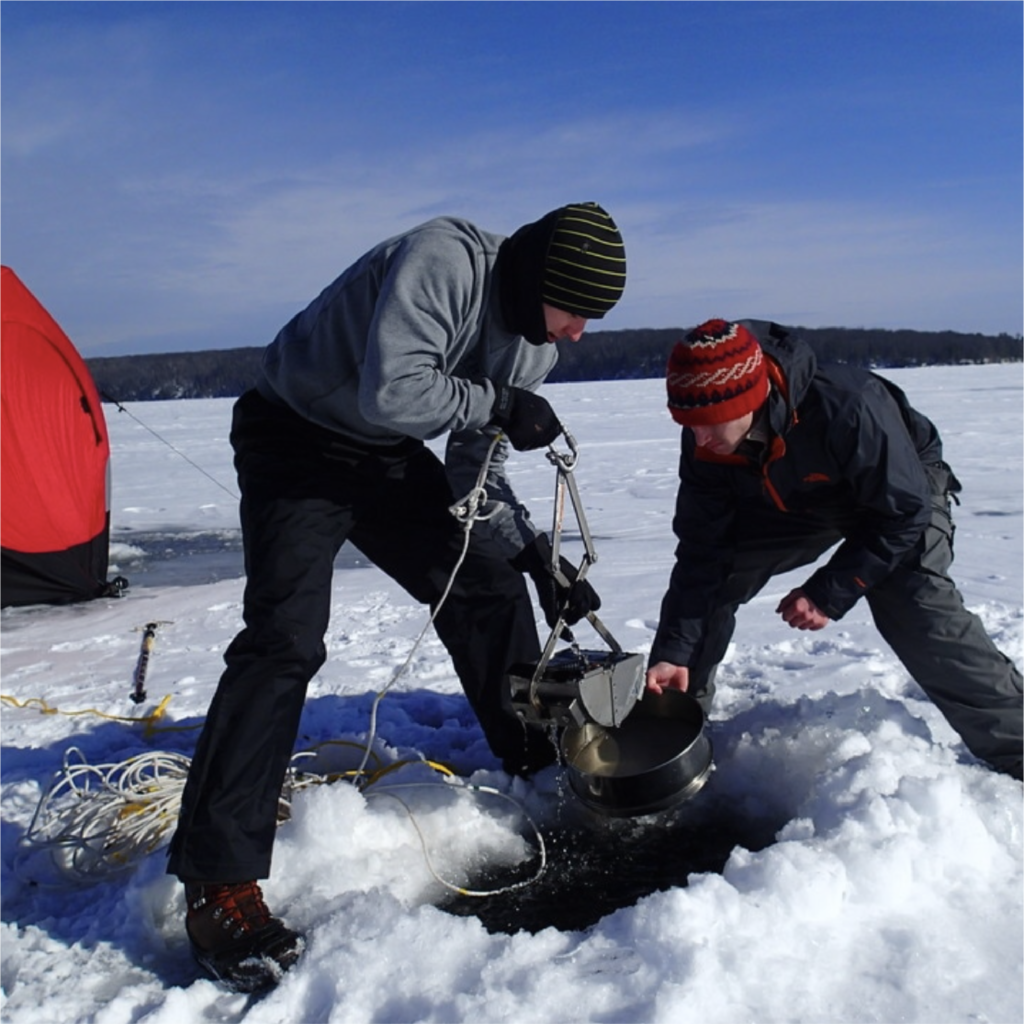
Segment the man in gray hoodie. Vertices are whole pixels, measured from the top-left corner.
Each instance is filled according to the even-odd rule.
[[[269,874],[280,792],[291,757],[308,683],[324,662],[334,559],[346,539],[437,615],[434,622],[491,749],[509,773],[525,775],[554,761],[555,752],[545,735],[527,727],[504,706],[504,680],[510,665],[539,660],[540,646],[524,574],[532,578],[547,622],[553,626],[564,608],[568,625],[601,606],[596,591],[565,562],[560,565],[571,586],[561,586],[551,571],[551,541],[536,530],[505,476],[506,441],[518,450],[544,448],[563,430],[549,403],[535,392],[557,361],[556,340],[579,340],[589,319],[599,319],[617,303],[625,285],[625,248],[613,219],[595,202],[561,207],[507,237],[486,232],[462,219],[440,217],[377,245],[353,264],[283,328],[265,354],[260,382],[235,404],[231,436],[241,493],[240,513],[247,575],[243,629],[225,652],[226,665],[194,753],[168,867],[186,886],[187,930],[194,956],[207,973],[240,991],[270,987],[301,953],[303,939],[268,912],[257,881]],[[474,525],[463,563],[464,529],[448,509],[474,487],[496,436],[485,486],[498,511]],[[443,465],[423,441],[448,434]]]

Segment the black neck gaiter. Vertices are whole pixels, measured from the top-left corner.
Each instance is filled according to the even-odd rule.
[[[521,227],[501,244],[497,262],[501,312],[507,328],[521,335],[534,345],[547,344],[547,332],[542,305],[542,285],[549,245],[561,212],[558,208],[540,220]]]

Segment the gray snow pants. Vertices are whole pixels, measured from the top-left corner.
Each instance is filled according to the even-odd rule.
[[[871,588],[866,596],[876,627],[910,674],[962,738],[969,751],[995,768],[1020,778],[1022,757],[1022,676],[1012,661],[995,647],[978,617],[968,611],[948,572],[954,557],[950,493],[960,487],[945,464],[926,467],[933,489],[931,522],[914,550],[885,580]],[[826,529],[802,516],[768,510],[745,513],[734,570],[722,591],[720,603],[710,612],[705,637],[690,666],[691,692],[710,711],[716,670],[734,633],[736,610],[756,595],[772,577],[814,561],[843,538],[842,526]]]

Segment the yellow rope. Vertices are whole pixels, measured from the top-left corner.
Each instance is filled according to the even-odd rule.
[[[89,708],[70,711],[54,708],[42,698],[32,697],[21,701],[10,695],[0,694],[0,701],[20,709],[26,709],[37,706],[41,714],[74,717],[90,715],[108,720],[145,725],[147,737],[158,732],[183,731],[198,728],[200,725],[180,726],[167,726],[156,729],[156,725],[164,716],[172,695],[165,696],[158,706],[148,715],[136,717],[110,714],[95,708]]]

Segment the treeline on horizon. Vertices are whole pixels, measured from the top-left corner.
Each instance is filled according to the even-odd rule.
[[[104,400],[117,402],[201,398],[236,397],[253,385],[258,376],[263,347],[90,358],[85,360]],[[904,330],[837,328],[795,328],[823,362],[838,362],[878,369],[936,365],[1020,362],[1024,357],[1024,340],[1021,335],[992,335]],[[559,361],[548,380],[553,383],[662,377],[669,352],[685,329],[666,328],[587,332],[583,343],[558,342]]]

